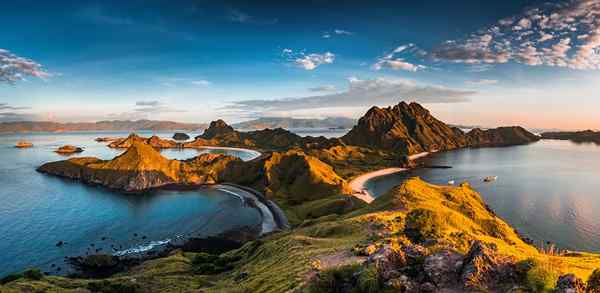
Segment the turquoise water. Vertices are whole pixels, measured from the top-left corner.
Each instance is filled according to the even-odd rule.
[[[67,269],[62,261],[65,256],[83,255],[99,249],[104,252],[119,253],[152,247],[180,237],[195,236],[209,236],[246,225],[258,224],[261,219],[257,210],[243,206],[238,198],[214,189],[206,188],[193,191],[158,191],[141,195],[125,195],[97,187],[88,186],[75,182],[38,173],[34,169],[46,162],[66,159],[52,151],[63,144],[71,144],[83,147],[85,151],[74,156],[93,156],[109,159],[123,151],[110,149],[103,143],[94,142],[94,138],[101,136],[125,136],[129,133],[107,132],[102,133],[76,133],[12,135],[0,135],[0,218],[0,276],[34,266],[46,271],[56,273],[59,266],[62,273]],[[250,160],[255,154],[238,151],[220,150],[187,150],[167,150],[162,153],[167,157],[180,159],[193,157],[203,152],[223,152]],[[32,142],[35,147],[28,149],[16,149],[13,144],[22,139]],[[62,247],[55,247],[58,241],[67,242]],[[158,134],[168,139],[173,133]],[[142,131],[141,135],[151,135]]]
[[[427,181],[438,184],[444,184],[453,179],[457,184],[466,180],[477,190],[496,213],[524,234],[539,243],[550,241],[565,249],[600,251],[600,146],[593,144],[577,144],[567,141],[543,140],[530,145],[498,148],[466,149],[435,154],[421,161],[431,165],[450,165],[453,169],[418,169],[403,173],[395,174],[373,179],[367,183],[367,188],[377,195],[382,194],[408,177],[419,176]],[[498,176],[497,181],[490,183],[482,182],[485,176]]]

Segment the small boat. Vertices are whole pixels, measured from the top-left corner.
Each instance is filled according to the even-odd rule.
[[[455,181],[453,180],[449,180],[448,183],[448,185],[454,185],[455,183]]]
[[[483,181],[486,182],[492,182],[497,180],[498,178],[498,176],[488,176],[484,178]]]

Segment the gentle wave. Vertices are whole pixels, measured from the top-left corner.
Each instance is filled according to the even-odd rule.
[[[135,247],[119,251],[118,251],[112,254],[115,256],[123,256],[145,252],[151,250],[156,247],[168,244],[171,242],[171,239],[165,239],[167,240],[152,241],[145,245],[142,245]]]

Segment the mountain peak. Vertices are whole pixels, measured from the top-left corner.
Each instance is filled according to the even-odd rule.
[[[204,132],[201,136],[202,138],[209,139],[213,138],[219,135],[234,132],[234,129],[224,121],[220,119],[211,122],[209,126]]]

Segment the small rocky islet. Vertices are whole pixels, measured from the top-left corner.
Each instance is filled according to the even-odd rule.
[[[600,256],[592,253],[574,252],[534,246],[489,209],[479,194],[466,183],[455,186],[436,186],[415,178],[409,179],[368,204],[353,196],[347,182],[362,173],[389,167],[410,167],[408,156],[424,152],[443,151],[469,147],[489,147],[525,144],[537,141],[539,137],[520,127],[505,127],[485,130],[475,129],[465,133],[438,120],[419,104],[402,102],[392,107],[370,109],[350,132],[341,138],[302,137],[283,129],[269,129],[246,132],[238,132],[221,120],[212,122],[205,132],[190,142],[180,143],[155,137],[145,138],[134,135],[111,142],[110,146],[128,148],[123,154],[111,160],[92,158],[76,158],[44,164],[38,171],[129,192],[135,192],[177,184],[186,185],[232,183],[254,189],[280,206],[293,227],[288,231],[266,235],[226,252],[187,252],[178,250],[107,276],[102,279],[75,279],[53,276],[34,281],[23,276],[4,284],[1,289],[44,288],[57,291],[78,288],[95,291],[99,288],[125,288],[131,292],[162,292],[166,288],[207,289],[218,292],[242,289],[255,292],[404,292],[537,292],[552,290],[559,292],[595,292],[600,286]],[[204,154],[188,160],[170,160],[161,156],[157,149],[168,147],[198,147],[203,146],[243,147],[262,151],[262,155],[248,162],[225,155]]]

